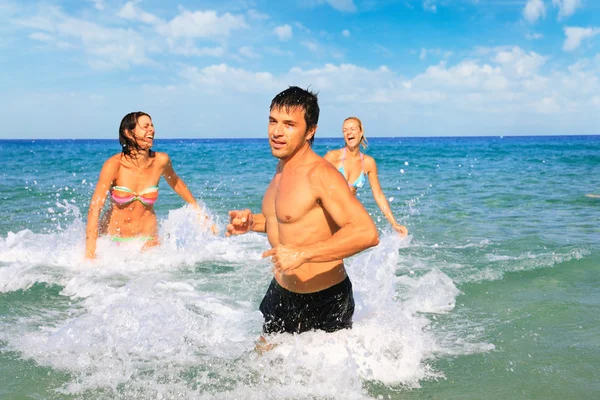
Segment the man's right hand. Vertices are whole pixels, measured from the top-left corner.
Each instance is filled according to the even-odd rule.
[[[248,209],[243,210],[233,210],[229,211],[230,222],[227,226],[226,236],[237,235],[243,234],[248,232],[252,230],[253,224],[253,217],[252,212]]]

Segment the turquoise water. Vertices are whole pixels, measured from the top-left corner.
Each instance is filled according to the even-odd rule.
[[[358,194],[380,229],[381,245],[346,261],[357,301],[354,329],[346,332],[275,336],[276,349],[260,357],[252,350],[263,320],[257,309],[270,279],[270,266],[259,255],[269,246],[264,235],[252,234],[231,238],[209,236],[163,180],[157,209],[163,246],[141,254],[134,243],[119,246],[101,238],[97,261],[83,262],[85,219],[89,200],[103,160],[118,150],[118,141],[0,141],[0,398],[112,399],[117,398],[284,399],[491,399],[522,398],[591,399],[600,397],[600,200],[585,195],[600,192],[600,136],[587,137],[401,138],[371,139],[368,153],[376,158],[383,188],[398,219],[410,229],[409,239],[396,237],[375,205],[367,186]],[[248,140],[157,140],[155,150],[168,152],[178,172],[224,231],[228,210],[248,207],[256,211],[276,165],[265,139]],[[320,154],[342,145],[341,139],[316,139],[315,150]]]

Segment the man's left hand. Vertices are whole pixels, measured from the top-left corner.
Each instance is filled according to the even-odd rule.
[[[277,246],[263,253],[261,257],[270,257],[275,269],[281,273],[286,274],[299,267],[306,262],[305,254],[301,250],[299,247],[292,245],[277,245]]]

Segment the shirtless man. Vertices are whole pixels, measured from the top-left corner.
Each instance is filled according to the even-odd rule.
[[[263,257],[271,257],[274,277],[260,306],[264,318],[263,333],[283,332],[298,333],[318,329],[330,332],[351,327],[354,304],[351,283],[344,268],[343,259],[378,244],[378,232],[370,216],[352,193],[342,175],[328,162],[314,152],[311,148],[317,128],[319,109],[316,95],[297,87],[290,87],[279,94],[272,100],[269,118],[269,142],[273,156],[279,159],[275,174],[264,195],[262,203],[262,213],[254,214],[248,209],[230,211],[230,223],[227,227],[227,235],[243,234],[249,231],[266,232],[272,249],[263,253]]]

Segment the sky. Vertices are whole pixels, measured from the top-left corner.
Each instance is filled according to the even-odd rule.
[[[321,113],[317,137],[341,137],[342,121],[349,116],[361,117],[367,137],[471,136],[600,134],[600,0],[242,0],[172,1],[68,0],[24,1],[0,0],[0,106],[3,123],[0,138],[117,138],[119,122],[127,112],[143,110],[152,116],[158,138],[227,138],[266,137],[270,100],[292,84],[318,92]]]

